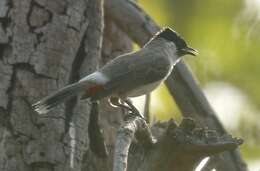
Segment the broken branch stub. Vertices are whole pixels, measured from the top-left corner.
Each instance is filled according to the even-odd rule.
[[[148,126],[143,119],[136,117],[129,117],[118,132],[114,162],[114,171],[134,170],[151,171],[189,171],[195,168],[200,160],[207,156],[211,156],[228,150],[234,150],[243,142],[241,139],[233,138],[227,134],[221,135],[217,134],[217,132],[206,128],[197,128],[194,120],[189,118],[183,119],[182,123],[179,126],[172,120],[166,123],[155,124],[153,130],[161,132],[152,134],[156,135],[157,141],[155,141]],[[133,143],[136,138],[138,143]],[[146,145],[150,143],[150,146]],[[141,147],[144,150],[140,150]],[[147,142],[145,143],[140,143],[141,142]],[[139,150],[135,149],[139,148]]]

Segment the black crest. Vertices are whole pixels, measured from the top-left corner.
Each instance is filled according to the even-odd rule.
[[[187,45],[185,41],[178,33],[171,29],[167,27],[168,28],[165,28],[158,33],[157,32],[157,37],[166,39],[166,40],[174,42],[175,46],[176,44],[177,49],[181,49],[187,47]]]

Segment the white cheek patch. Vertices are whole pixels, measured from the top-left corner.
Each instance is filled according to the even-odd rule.
[[[168,48],[171,54],[174,54],[174,56],[177,60],[177,49],[176,45],[172,42],[171,41],[168,45],[169,47]]]
[[[100,72],[97,71],[85,77],[78,81],[80,82],[88,80],[88,81],[96,83],[104,84],[108,82],[109,80],[109,78],[104,74]]]
[[[174,51],[176,52],[177,51],[177,47],[176,46],[173,42],[170,42],[168,43],[169,47],[170,48]]]
[[[167,48],[164,48],[164,50],[168,57],[170,58],[172,65],[176,65],[174,64],[178,63],[179,59],[177,54],[177,50],[176,46],[173,42],[169,41],[167,41],[166,43],[165,41],[165,46],[163,46]]]

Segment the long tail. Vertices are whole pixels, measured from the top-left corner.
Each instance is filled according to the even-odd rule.
[[[32,105],[35,111],[36,111],[40,114],[44,114],[48,112],[50,110],[57,105],[62,103],[70,98],[75,96],[83,90],[83,85],[78,82],[73,84],[72,84],[65,87],[55,93],[48,96],[39,101]]]

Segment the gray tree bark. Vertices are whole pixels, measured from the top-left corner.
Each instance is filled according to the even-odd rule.
[[[128,36],[130,35],[134,41],[138,41],[138,37],[142,36],[141,31],[133,37],[126,30],[111,14],[114,10],[108,7],[104,8],[103,0],[0,0],[0,7],[0,131],[0,171],[85,171],[112,170],[115,145],[118,140],[117,133],[122,124],[125,111],[112,108],[108,105],[107,98],[100,102],[100,123],[109,155],[105,158],[99,157],[90,150],[90,143],[88,131],[90,110],[91,106],[89,101],[80,102],[75,98],[60,106],[46,115],[40,116],[32,109],[31,104],[60,88],[79,79],[83,76],[92,72],[115,56],[132,51],[132,41]],[[210,155],[222,151],[236,148],[241,142],[230,138],[221,138],[215,139],[212,144],[205,141],[209,138],[203,135],[208,131],[202,131],[203,137],[198,144],[193,126],[185,125],[188,121],[179,127],[171,122],[158,126],[153,127],[153,133],[159,142],[156,148],[152,147],[148,149],[137,146],[130,149],[128,170],[166,170],[190,170],[206,154]],[[188,147],[184,154],[188,154],[193,150],[201,149],[204,155],[199,155],[195,158],[185,155],[180,160],[176,159],[181,152],[175,149],[183,149],[172,139],[181,142],[188,142]],[[192,160],[185,169],[173,164],[188,160]],[[174,153],[158,163],[160,157],[165,155],[170,149]],[[142,143],[142,135],[135,138]],[[195,135],[194,141],[189,139],[190,135]],[[136,126],[133,133],[137,132],[140,126]],[[207,151],[210,146],[214,145],[213,150]],[[129,144],[136,140],[129,139]],[[132,118],[124,124],[131,123]],[[134,8],[139,8],[131,3]],[[158,31],[154,28],[151,32]],[[67,122],[68,117],[72,122]],[[136,17],[136,22],[140,21]]]
[[[0,9],[1,35],[0,79],[1,77],[0,96],[1,132],[0,145],[0,170],[6,171],[55,170],[81,170],[84,156],[88,152],[89,144],[87,127],[88,125],[89,107],[88,103],[78,103],[77,99],[73,99],[65,105],[58,107],[47,115],[41,117],[31,109],[31,104],[34,102],[69,83],[76,81],[83,75],[90,73],[96,69],[101,58],[101,51],[103,28],[103,16],[102,1],[90,0],[70,0],[66,1],[60,0],[2,0]],[[65,129],[65,116],[70,116],[74,113],[70,129],[66,134]]]

